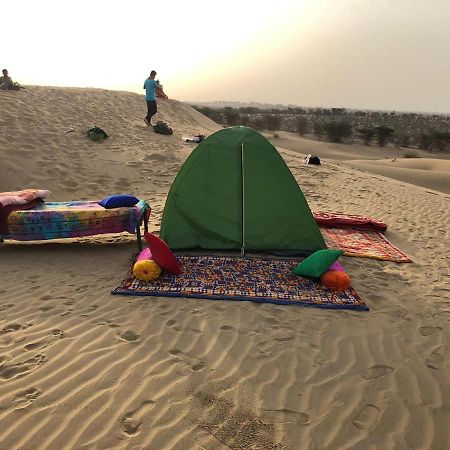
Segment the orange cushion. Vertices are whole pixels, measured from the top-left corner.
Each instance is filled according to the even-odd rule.
[[[334,289],[340,291],[347,289],[350,285],[350,278],[346,272],[334,271],[326,271],[320,278],[321,283],[326,287]]]

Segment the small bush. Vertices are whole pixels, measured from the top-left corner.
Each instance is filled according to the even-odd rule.
[[[274,133],[273,136],[273,138],[279,138],[279,134],[278,133]]]
[[[408,151],[402,156],[405,158],[420,158],[420,155],[416,152],[412,150],[413,151]]]
[[[324,130],[327,135],[332,142],[341,143],[343,138],[352,137],[352,124],[347,121],[332,121],[324,123]]]

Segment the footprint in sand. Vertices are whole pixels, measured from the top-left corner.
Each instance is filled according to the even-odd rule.
[[[102,326],[107,325],[112,328],[119,328],[122,326],[109,320],[101,318],[98,319],[96,319],[90,322],[91,324],[98,325]]]
[[[173,362],[183,362],[190,367],[191,370],[195,372],[199,371],[203,369],[205,365],[205,363],[198,358],[196,357],[183,352],[177,349],[173,349],[169,351],[169,354],[176,357],[175,361]]]
[[[155,402],[151,400],[147,400],[142,402],[140,406],[136,409],[132,411],[128,412],[123,416],[121,421],[122,423],[123,432],[128,435],[133,435],[137,434],[140,430],[142,426],[142,421],[146,414],[154,407]]]
[[[449,310],[445,310],[438,313],[433,314],[433,316],[434,316],[447,321],[450,321],[450,312]]]
[[[132,331],[124,331],[124,332],[120,334],[120,338],[128,342],[132,342],[137,341],[140,337],[140,336]]]
[[[51,333],[52,333],[53,336],[61,339],[65,337],[66,335],[66,334],[63,330],[57,329],[53,329]]]
[[[353,418],[352,423],[355,427],[361,430],[369,430],[375,426],[377,422],[380,413],[380,409],[376,406],[372,404],[366,404],[360,412]]]
[[[43,354],[39,354],[21,363],[9,365],[0,367],[0,378],[6,380],[7,380],[24,376],[36,369],[47,361],[47,357]]]
[[[371,380],[383,377],[393,372],[395,370],[392,367],[383,365],[375,365],[365,370],[361,375],[362,378],[366,380]]]
[[[439,326],[424,326],[420,328],[419,331],[422,336],[429,336],[434,334],[443,330],[443,328]]]
[[[88,312],[92,312],[97,310],[100,307],[97,305],[93,305],[88,308]]]
[[[42,312],[47,312],[53,309],[55,309],[55,307],[53,306],[45,306],[38,309]]]
[[[268,326],[275,326],[279,325],[279,320],[275,319],[276,318],[268,317],[270,318],[265,318],[264,321]]]
[[[82,292],[86,291],[89,287],[89,285],[85,284],[83,285],[82,285],[76,288],[75,291],[80,292]]]
[[[55,329],[51,331],[51,336],[45,338],[38,341],[37,341],[27,344],[23,347],[25,351],[31,351],[47,347],[51,344],[55,342],[57,338],[61,339],[65,337],[65,334],[63,330]]]
[[[309,424],[310,420],[309,415],[303,412],[300,412],[287,409],[263,409],[259,417],[261,421],[269,424],[282,423],[297,423],[303,425]]]
[[[169,320],[165,323],[173,329],[171,330],[177,331],[181,331],[182,329],[182,327],[178,325],[176,325],[177,323],[177,321],[173,319],[171,319]],[[162,315],[165,313],[161,314]]]
[[[42,340],[34,342],[27,344],[23,347],[25,351],[31,351],[35,350],[39,348],[43,348],[47,347],[49,343],[47,339],[42,339]]]
[[[35,400],[40,396],[41,392],[35,388],[32,387],[22,391],[17,392],[12,402],[13,408],[15,410],[20,410],[25,408],[32,404],[34,400]]]
[[[279,331],[281,332],[275,333],[275,335],[274,340],[280,342],[285,342],[294,339],[295,335],[293,332],[289,331]]]
[[[425,362],[427,367],[438,370],[443,368],[444,359],[443,355],[445,348],[446,347],[439,347],[434,350],[426,360]]]
[[[23,327],[19,324],[8,324],[10,325],[6,325],[1,331],[0,329],[0,334],[4,334],[8,333],[15,332],[21,329]]]
[[[13,304],[4,304],[0,306],[0,311],[3,311],[14,306]]]

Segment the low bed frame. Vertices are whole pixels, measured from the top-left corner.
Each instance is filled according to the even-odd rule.
[[[151,209],[149,204],[141,199],[137,204],[131,207],[122,207],[110,209],[106,209],[94,201],[52,202],[42,202],[36,205],[31,209],[11,210],[2,220],[0,224],[0,242],[7,240],[29,241],[83,237],[104,234],[127,232],[136,235],[139,250],[142,250],[142,241],[140,227],[144,223],[144,229],[148,232],[148,225]]]

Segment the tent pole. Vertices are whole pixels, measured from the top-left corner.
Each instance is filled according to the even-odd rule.
[[[244,146],[242,141],[241,143],[241,179],[242,195],[241,199],[242,203],[242,240],[241,255],[243,256],[245,253],[245,210],[244,189],[245,184],[244,181],[244,175],[245,177],[244,168]]]

